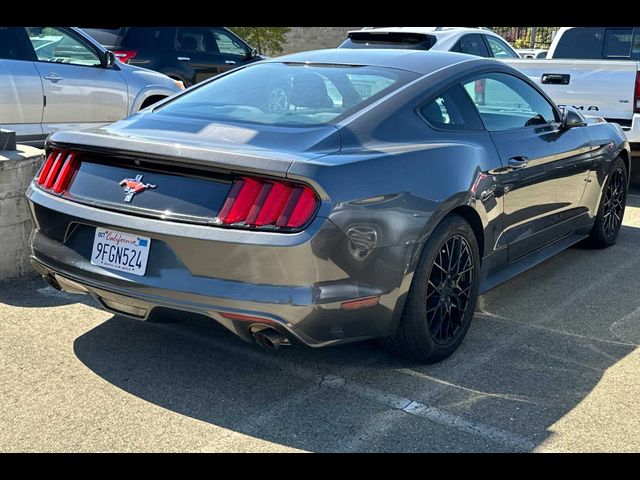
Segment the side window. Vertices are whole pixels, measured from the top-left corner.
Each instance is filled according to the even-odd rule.
[[[467,93],[474,103],[487,130],[492,131],[500,131],[548,124],[557,121],[555,110],[549,102],[532,87],[522,80],[514,76],[500,73],[483,75],[465,83],[464,87]]]
[[[34,61],[36,58],[33,48],[25,30],[23,27],[0,27],[0,59]]]
[[[90,47],[78,39],[55,27],[26,27],[28,35],[37,57],[38,61],[70,64],[84,66],[100,66],[101,62],[96,52]]]
[[[176,51],[193,52],[206,52],[207,50],[205,44],[205,33],[207,30],[203,28],[189,27],[181,27],[177,29],[176,46]]]
[[[248,53],[245,46],[225,30],[220,28],[214,28],[210,30],[213,37],[214,37],[219,53],[247,57]]]
[[[636,60],[640,60],[640,27],[636,27],[633,42],[632,49],[631,58]]]
[[[604,27],[574,27],[565,31],[560,38],[553,55],[554,58],[581,59],[597,59],[601,58],[603,50],[604,34]]]
[[[462,37],[457,43],[452,50],[453,51],[482,57],[490,57],[485,43],[482,38],[480,34],[470,34]]]
[[[626,28],[614,29],[605,29],[605,37],[604,42],[603,57],[608,58],[629,58],[631,52],[633,32],[633,28]]]
[[[146,47],[157,46],[160,41],[161,33],[161,29],[152,27],[130,27],[122,44],[131,47]]]
[[[450,130],[479,131],[484,129],[478,115],[464,90],[461,85],[458,84],[429,101],[421,107],[419,111],[422,117],[434,128],[445,130]]]
[[[492,54],[496,58],[517,58],[517,56],[513,50],[504,42],[497,38],[489,35],[485,35],[485,39],[486,39]]]

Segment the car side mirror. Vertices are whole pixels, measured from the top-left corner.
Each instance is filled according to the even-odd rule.
[[[585,125],[585,119],[579,112],[574,109],[570,107],[564,107],[562,112],[562,116],[561,129],[566,130],[576,127],[580,127]]]
[[[249,58],[254,58],[258,56],[258,50],[255,48],[251,48],[249,55]]]
[[[110,68],[114,66],[116,62],[116,58],[113,52],[110,51],[106,51],[103,57],[103,67],[106,68]]]

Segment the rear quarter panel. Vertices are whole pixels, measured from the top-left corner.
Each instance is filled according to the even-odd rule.
[[[343,146],[341,152],[307,162],[293,162],[287,175],[293,178],[309,178],[325,191],[333,207],[327,217],[349,236],[353,229],[368,230],[375,239],[376,248],[406,246],[409,256],[415,257],[433,229],[450,211],[461,206],[468,206],[475,210],[483,226],[486,245],[493,245],[501,230],[502,199],[498,198],[497,179],[491,174],[502,166],[488,132],[447,132],[434,130],[416,113],[415,108],[423,100],[421,96],[398,108],[384,103],[369,114],[381,120],[371,129],[367,124],[367,115],[340,128]]]

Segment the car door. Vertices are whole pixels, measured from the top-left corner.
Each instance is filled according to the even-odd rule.
[[[487,73],[464,82],[464,86],[477,108],[485,127],[489,132],[503,164],[499,176],[504,194],[504,231],[499,243],[509,245],[509,260],[513,261],[568,234],[589,221],[587,209],[580,204],[592,162],[590,140],[583,128],[561,129],[559,111],[538,91],[519,77],[504,73]]]
[[[41,141],[43,137],[41,122],[43,113],[43,89],[41,80],[33,61],[37,58],[24,27],[0,27],[0,127],[15,131],[19,141],[25,143]]]
[[[37,58],[35,65],[41,78],[45,97],[45,103],[42,121],[44,133],[49,133],[61,128],[73,128],[110,123],[128,116],[128,97],[127,86],[117,67],[103,68],[98,49],[79,35],[69,29],[56,27],[26,27],[32,44],[36,45],[44,36],[52,41],[34,47]]]
[[[489,57],[491,56],[485,43],[481,35],[479,34],[467,34],[460,38],[460,39],[454,46],[451,51],[483,57]]]
[[[223,28],[219,27],[181,27],[177,29],[176,48],[179,60],[187,63],[195,72],[195,79],[196,83],[234,68],[250,59],[250,53],[240,41]]]
[[[215,41],[216,46],[224,62],[223,71],[227,71],[236,67],[253,61],[251,53],[251,48],[231,32],[221,27],[213,27],[209,29]]]
[[[225,66],[223,56],[217,51],[217,45],[215,41],[211,41],[211,34],[210,29],[199,27],[180,27],[177,29],[176,44],[176,51],[178,55],[178,60],[187,63],[190,68],[194,70],[194,81],[197,83],[219,74],[225,71]]]

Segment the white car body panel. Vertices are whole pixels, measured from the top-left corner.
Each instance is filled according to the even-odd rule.
[[[49,133],[57,130],[86,128],[103,125],[122,119],[139,110],[149,97],[169,97],[181,90],[172,79],[160,73],[116,61],[116,65],[109,68],[94,66],[46,61],[0,59],[0,127],[16,131],[18,142],[40,145]],[[97,50],[102,49],[97,42],[76,29],[66,28],[76,39],[80,36],[85,44]],[[45,43],[38,48],[43,48],[49,44]]]
[[[0,127],[15,131],[19,135],[27,137],[42,135],[42,129],[41,125],[43,113],[43,90],[42,83],[33,62],[0,59]]]

